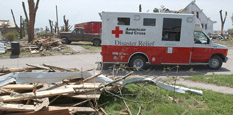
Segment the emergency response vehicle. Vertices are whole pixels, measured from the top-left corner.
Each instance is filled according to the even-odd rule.
[[[214,43],[206,34],[199,29],[195,28],[197,26],[195,16],[192,14],[151,13],[131,13],[109,12],[102,12],[102,50],[101,52],[103,64],[108,63],[120,64],[122,63],[129,64],[129,66],[139,69],[146,67],[147,62],[148,64],[185,65],[208,65],[212,69],[217,69],[221,68],[223,62],[227,62],[227,56],[228,48],[222,45]]]

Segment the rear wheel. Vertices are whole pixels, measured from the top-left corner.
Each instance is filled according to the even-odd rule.
[[[96,46],[100,46],[101,42],[99,39],[94,39],[93,41],[93,45]]]
[[[71,42],[68,38],[62,37],[64,38],[60,38],[62,39],[62,43],[65,44],[70,44]]]
[[[222,62],[222,59],[218,56],[214,56],[210,58],[212,59],[209,60],[209,65],[208,65],[210,69],[215,70],[217,70],[221,68],[223,60]]]
[[[135,56],[131,59],[130,63],[130,67],[132,67],[138,70],[143,69],[146,67],[146,59],[144,57],[140,56]]]

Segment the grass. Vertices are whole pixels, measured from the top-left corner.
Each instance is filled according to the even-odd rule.
[[[198,115],[202,115],[229,114],[229,115],[233,113],[233,109],[232,105],[233,101],[233,95],[230,95],[218,93],[211,91],[203,90],[203,96],[188,93],[184,94],[175,93],[175,101],[172,101],[171,98],[174,94],[173,92],[164,90],[153,85],[145,85],[147,86],[132,84],[128,84],[123,90],[124,97],[126,98],[134,101],[147,102],[152,101],[148,104],[136,103],[130,101],[126,101],[133,115],[137,114],[138,110],[141,105],[141,114],[144,115],[161,115],[187,115],[191,114]],[[115,115],[122,114],[127,110],[122,100],[122,99],[117,98],[107,94],[103,96],[101,96],[100,101],[102,103],[109,101],[109,103],[108,104],[104,106],[104,108],[109,115]],[[134,95],[126,95],[128,94],[136,94]]]
[[[228,38],[230,39],[225,40],[213,39],[214,42],[220,44],[228,46],[233,46],[233,37]]]
[[[91,42],[86,42],[80,41],[82,42],[72,42],[72,44],[80,45],[82,47],[88,50],[94,50],[92,51],[101,50],[101,46],[93,46],[93,43]]]
[[[195,76],[184,78],[185,79],[194,81],[199,82],[209,83],[217,85],[222,86],[232,87],[233,89],[233,75],[199,75]]]

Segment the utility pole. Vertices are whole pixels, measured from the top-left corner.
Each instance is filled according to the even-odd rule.
[[[57,30],[56,28],[58,35],[59,33],[59,29],[58,16],[58,9],[56,4],[56,26]]]

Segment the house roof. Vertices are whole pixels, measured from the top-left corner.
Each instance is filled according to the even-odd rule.
[[[6,24],[8,25],[8,28],[15,28],[15,24],[12,23],[8,20],[0,20],[0,28],[4,27],[2,26]]]
[[[208,17],[206,15],[203,11],[203,9],[199,9],[201,8],[197,5],[195,0],[192,1],[192,2],[188,4],[185,8],[178,11],[176,12],[181,13],[190,6],[193,5],[195,5],[199,10],[203,12],[203,13],[206,18],[214,23],[216,23],[216,21],[213,21]]]

